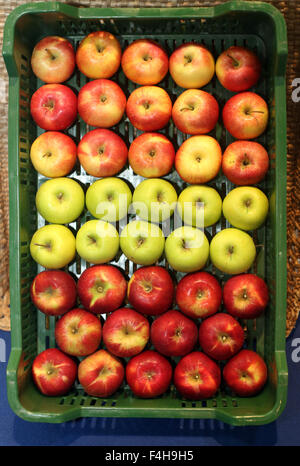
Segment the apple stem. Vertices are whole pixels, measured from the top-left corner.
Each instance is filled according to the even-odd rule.
[[[190,63],[192,62],[192,60],[191,56],[184,56],[184,58],[186,61],[184,65],[185,66]]]
[[[227,53],[227,56],[232,60],[235,67],[238,67],[239,66],[239,62],[231,55]]]
[[[184,107],[180,109],[180,111],[184,111],[189,110],[193,111],[194,110],[194,106],[192,105],[187,106],[189,107]]]
[[[49,151],[48,151],[41,157],[51,157],[52,155],[53,154]]]
[[[38,243],[34,243],[34,245],[41,247],[42,247],[46,248],[51,249],[51,245],[50,243],[42,244]]]
[[[51,59],[51,60],[55,60],[56,58],[56,57],[48,48],[44,49],[46,50],[48,54]]]

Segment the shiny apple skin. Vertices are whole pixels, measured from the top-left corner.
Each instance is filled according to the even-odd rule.
[[[267,381],[268,375],[268,371],[267,366],[263,358],[259,354],[252,350],[247,349],[243,349],[229,360],[226,364],[223,370],[223,378],[228,387],[237,395],[242,397],[253,396],[259,393],[263,388]]]
[[[155,41],[148,39],[138,39],[127,46],[122,55],[121,65],[124,73],[128,79],[135,83],[142,85],[156,85],[167,75],[169,62],[168,56],[164,49]]]
[[[171,276],[167,270],[160,266],[145,266],[137,269],[133,274],[128,283],[127,297],[132,307],[143,314],[152,316],[159,315],[168,310],[169,310],[172,305],[175,291],[174,284]]]
[[[102,333],[102,325],[100,319],[94,314],[81,308],[74,308],[66,313],[56,322],[55,329],[55,340],[60,349],[67,354],[80,357],[90,354],[96,351],[100,345]]]
[[[179,393],[188,400],[198,400],[210,398],[214,396],[219,388],[221,381],[221,371],[217,363],[202,352],[200,351],[194,351],[183,357],[177,364],[174,371],[174,384]]]
[[[62,83],[68,80],[74,72],[76,64],[75,61],[75,52],[73,46],[70,41],[65,38],[58,36],[47,36],[39,41],[34,48],[31,57],[31,68],[35,75],[45,83]]]
[[[84,308],[96,314],[105,314],[113,311],[122,306],[126,296],[127,286],[127,282],[125,278],[118,268],[112,265],[106,264],[99,265],[95,265],[84,270],[84,271],[80,276],[77,283],[77,290],[80,301]]]
[[[249,141],[243,140],[241,141],[235,141],[227,146],[223,154],[222,161],[222,170],[225,176],[234,184],[242,186],[257,184],[264,179],[269,168],[269,156],[267,151],[261,144],[254,141]]]
[[[125,94],[119,85],[114,81],[107,79],[96,79],[88,82],[81,88],[78,94],[78,113],[84,122],[93,127],[110,128],[118,124],[122,118],[124,114],[126,106],[126,98]]]
[[[207,355],[215,360],[220,361],[226,360],[235,355],[243,346],[245,338],[244,330],[237,320],[230,315],[223,312],[220,312],[203,320],[200,325],[199,332],[199,341],[201,348]]]
[[[124,379],[125,371],[124,367],[120,359],[111,354],[104,349],[100,349],[84,358],[79,364],[78,369],[78,378],[83,388],[88,395],[102,398],[107,397],[115,393],[122,384]]]
[[[151,341],[157,351],[163,355],[173,357],[185,355],[193,350],[198,340],[198,328],[194,321],[190,319],[177,310],[170,310],[155,319],[151,325]]]
[[[125,166],[127,161],[128,151],[126,144],[120,136],[109,129],[102,128],[98,128],[88,132],[83,136],[78,145],[78,158],[82,166],[87,173],[88,174],[95,177],[106,177],[113,176],[120,172]]]
[[[171,170],[173,166],[175,158],[175,150],[171,141],[163,134],[152,132],[147,132],[140,135],[133,140],[129,148],[128,155],[128,160],[130,165],[135,173],[146,178],[158,178],[167,175]]]
[[[77,96],[69,87],[63,84],[45,84],[37,89],[32,96],[30,103],[30,112],[35,123],[42,129],[52,131],[61,131],[70,127],[75,121],[77,117]]]
[[[172,377],[172,367],[168,359],[157,352],[152,350],[146,350],[130,359],[126,367],[126,380],[133,394],[141,398],[154,398],[161,395],[167,391],[171,383]]]
[[[116,310],[107,316],[103,326],[103,341],[108,351],[113,354],[120,357],[126,358],[134,356],[141,352],[145,347],[148,342],[150,334],[150,325],[146,317],[133,309],[124,307]]]
[[[237,318],[248,319],[253,319],[258,317],[264,313],[269,301],[269,291],[266,282],[260,277],[254,274],[244,274],[235,276],[228,279],[223,288],[223,300],[225,308],[229,314]]]
[[[72,358],[56,348],[49,348],[39,353],[35,358],[32,365],[32,375],[34,383],[42,394],[49,396],[61,396],[67,394],[72,387],[76,379],[77,373],[77,364]]]
[[[141,131],[150,132],[159,130],[165,127],[170,121],[172,110],[172,102],[167,92],[162,88],[158,86],[140,86],[133,91],[128,98],[126,106],[126,113],[128,118],[133,126]]]
[[[214,314],[219,310],[222,302],[222,287],[216,278],[210,273],[203,271],[185,275],[178,283],[176,290],[176,302],[181,311],[186,315],[194,319],[204,318]]]
[[[77,292],[76,283],[72,276],[66,272],[61,270],[45,270],[36,275],[31,284],[30,291],[32,301],[37,308],[46,315],[52,315],[57,316],[62,315],[71,309],[72,309],[76,302],[77,298]]]
[[[216,74],[221,84],[227,89],[233,92],[240,92],[245,91],[256,85],[261,75],[261,70],[262,68],[261,63],[257,55],[250,49],[240,46],[231,46],[219,55],[216,62]]]

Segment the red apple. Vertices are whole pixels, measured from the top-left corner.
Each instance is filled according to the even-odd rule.
[[[55,329],[55,340],[60,349],[67,354],[80,357],[90,354],[96,351],[100,345],[102,333],[102,327],[100,319],[95,314],[80,308],[74,308],[66,313],[56,322]]]
[[[255,395],[262,390],[267,380],[268,374],[267,366],[263,358],[256,352],[252,350],[244,349],[229,360],[226,364],[223,370],[223,378],[228,387],[238,396],[251,396]]]
[[[185,140],[177,150],[175,158],[175,167],[177,172],[182,179],[188,183],[193,184],[204,184],[216,177],[220,171],[222,160],[222,150],[218,141],[214,138],[208,135],[195,135]]]
[[[83,74],[92,79],[109,78],[113,76],[117,71],[120,65],[122,52],[120,44],[117,38],[109,32],[105,31],[94,31],[84,37],[80,43],[76,52],[76,63],[78,68]]]
[[[154,398],[165,393],[171,384],[172,376],[172,367],[169,361],[163,356],[157,352],[152,350],[147,350],[131,358],[127,364],[126,369],[126,376],[127,382],[134,395],[135,395],[141,398]]]
[[[221,371],[217,363],[202,352],[198,351],[195,351],[183,357],[177,364],[174,371],[174,385],[180,394],[187,399],[192,400],[197,400],[209,398],[214,396],[219,388],[221,381]]]
[[[233,92],[239,92],[247,90],[257,83],[261,74],[261,64],[256,54],[250,49],[240,46],[231,46],[220,54],[216,62],[216,75],[222,86]]]
[[[225,176],[234,184],[242,186],[257,184],[264,179],[269,167],[269,158],[268,153],[262,145],[254,141],[248,141],[242,140],[240,141],[235,141],[227,146],[223,154],[222,163],[222,170]]]
[[[72,276],[63,270],[46,270],[37,274],[33,280],[30,289],[31,299],[35,306],[42,312],[47,315],[56,315],[54,316],[62,315],[71,309],[76,304],[77,294],[76,283]]]
[[[46,131],[37,137],[31,146],[30,153],[30,159],[35,169],[42,175],[49,178],[63,177],[69,174],[74,169],[77,159],[77,146],[71,137],[59,131]]]
[[[198,331],[196,323],[177,310],[169,310],[155,319],[151,326],[151,341],[157,351],[166,356],[183,356],[192,351],[194,348],[198,339]]]
[[[159,86],[142,86],[135,89],[130,95],[127,101],[126,108],[126,114],[133,126],[142,131],[152,132],[164,128],[168,123],[171,117],[172,109],[172,102],[167,92]]]
[[[177,285],[176,294],[176,302],[181,311],[188,316],[195,319],[207,317],[216,313],[221,306],[222,298],[222,288],[217,279],[211,274],[202,270],[201,272],[190,273],[181,278]]]
[[[153,265],[155,266],[146,266],[138,268],[131,277],[128,283],[127,296],[128,300],[133,307],[135,309],[143,314],[150,315],[158,315],[170,309],[172,305],[174,296],[174,283],[168,271],[163,267]]]
[[[60,131],[64,130],[71,126],[75,121],[77,117],[77,97],[73,91],[67,86],[63,84],[45,84],[36,90],[32,96],[30,103],[30,109],[32,117],[36,124],[41,128],[45,130]]]
[[[83,136],[78,145],[78,156],[80,163],[86,172],[88,174],[95,177],[105,177],[114,176],[122,170],[127,161],[128,150],[125,143],[121,137],[109,129],[98,128],[88,132]]]
[[[247,273],[245,274],[237,275],[228,279],[223,288],[223,300],[225,308],[229,314],[237,318],[248,319],[252,319],[260,316],[264,312],[269,300],[269,294],[266,282],[260,277],[254,274]]]
[[[121,64],[124,73],[127,78],[133,82],[142,85],[154,85],[159,83],[167,75],[169,61],[167,53],[164,50],[157,42],[149,39],[138,39],[127,46],[122,55]]]
[[[169,139],[165,136],[163,134],[150,132],[151,133],[144,133],[135,138],[130,145],[128,153],[128,160],[131,167],[135,173],[146,178],[158,178],[167,175],[172,169],[175,158],[175,150],[173,145]]]
[[[98,397],[107,397],[115,393],[122,384],[123,383],[125,371],[122,362],[116,357],[103,349],[101,349],[87,356],[79,363],[78,370],[78,379],[84,390],[88,395]]]
[[[103,326],[103,341],[108,351],[117,356],[126,358],[131,357],[141,352],[145,347],[149,339],[150,331],[150,325],[146,317],[133,309],[124,307],[116,310],[108,315]]]
[[[92,266],[84,270],[80,276],[77,283],[77,290],[80,301],[84,308],[96,314],[103,314],[111,312],[119,308],[123,303],[126,296],[127,286],[126,279],[118,268],[112,265],[106,264]]]
[[[89,125],[95,127],[109,128],[119,123],[123,116],[126,106],[126,97],[120,86],[114,81],[106,79],[95,79],[85,84],[80,90],[78,94],[78,112],[83,121]]]
[[[199,332],[199,342],[202,350],[210,357],[218,361],[227,360],[238,352],[243,346],[245,337],[243,328],[235,318],[225,312],[221,312],[204,319],[200,325]]]
[[[268,122],[268,117],[269,115],[267,103],[261,96],[253,92],[245,91],[247,92],[242,92],[235,95],[228,100],[223,108],[222,116],[224,125],[228,132],[236,139],[253,139],[259,137],[266,129]]]
[[[211,52],[204,46],[200,44],[192,42],[185,43],[176,48],[172,53],[169,60],[169,70],[172,77],[178,86],[188,89],[194,89],[202,87],[209,83],[214,76],[215,68],[215,61]]]
[[[67,394],[72,387],[77,377],[77,365],[72,358],[56,348],[50,348],[39,353],[35,358],[32,365],[32,374],[34,383],[42,394],[49,396],[61,396]]]
[[[199,89],[188,89],[180,94],[175,101],[172,110],[172,118],[175,125],[180,131],[186,134],[193,135],[204,134],[208,133],[214,129],[217,123],[219,116],[219,106],[217,101],[214,96],[207,92]]]
[[[70,41],[63,37],[55,36],[47,36],[40,40],[34,47],[31,58],[31,67],[34,74],[42,81],[46,83],[62,83],[68,80],[71,76],[75,68],[75,52],[73,46]]]

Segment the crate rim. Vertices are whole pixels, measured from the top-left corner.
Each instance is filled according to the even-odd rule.
[[[9,78],[14,85],[10,88],[9,97],[10,108],[18,102],[18,79],[17,67],[13,54],[15,24],[24,14],[45,13],[53,13],[58,12],[70,17],[79,19],[108,18],[156,18],[160,15],[167,19],[179,17],[187,19],[194,18],[211,18],[221,16],[230,12],[262,12],[272,18],[276,32],[276,43],[277,57],[275,79],[281,86],[275,86],[275,100],[286,99],[285,71],[288,53],[286,24],[283,16],[275,6],[264,2],[232,0],[218,5],[207,7],[175,7],[111,8],[101,7],[84,8],[57,2],[47,2],[29,3],[16,7],[8,16],[5,23],[4,30],[2,53],[6,66]],[[275,357],[278,373],[277,397],[272,410],[265,415],[237,416],[228,415],[224,410],[216,410],[212,408],[201,408],[201,418],[220,420],[232,425],[260,425],[272,422],[280,415],[286,405],[286,391],[288,376],[285,347],[285,338],[280,331],[285,324],[286,286],[285,280],[277,280],[276,299],[278,306],[283,305],[285,309],[275,323],[275,336],[276,344]],[[83,416],[81,406],[77,406],[62,414],[52,413],[43,414],[26,411],[17,397],[18,391],[16,371],[10,364],[13,357],[20,359],[23,351],[19,344],[21,333],[20,316],[15,316],[11,331],[12,337],[12,347],[7,368],[7,387],[9,404],[18,415],[25,420],[37,422],[62,422]],[[124,417],[199,418],[199,416],[193,416],[194,410],[182,409],[175,409],[176,413],[168,416],[168,412],[175,410],[171,408],[150,410],[147,415],[138,408],[122,408],[120,416],[120,410],[107,408],[97,408],[97,416],[110,417]],[[279,166],[276,172],[276,195],[285,201],[286,194],[285,190],[286,136],[280,129],[286,127],[286,112],[276,112],[276,125],[279,130],[276,134],[276,142],[277,150],[285,156],[277,162]],[[276,266],[277,270],[286,268],[286,217],[285,202],[276,203],[276,216],[283,225],[276,234],[276,245],[277,249]],[[18,223],[10,214],[10,251],[18,252],[18,244],[19,230]],[[18,172],[9,174],[10,184],[10,212],[18,206],[19,192],[15,189]],[[10,277],[14,276],[19,268],[10,262]],[[14,143],[9,152],[17,151],[18,144]],[[84,411],[93,415],[93,410],[85,407]],[[152,416],[157,410],[161,416]]]

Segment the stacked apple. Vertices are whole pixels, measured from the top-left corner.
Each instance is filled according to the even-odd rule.
[[[243,47],[230,47],[215,60],[208,48],[193,42],[183,44],[168,55],[158,43],[149,39],[135,40],[123,52],[116,36],[104,31],[96,31],[86,36],[75,51],[68,40],[55,36],[46,37],[34,47],[31,63],[33,72],[45,83],[33,94],[30,107],[33,120],[44,131],[32,144],[30,155],[34,168],[47,179],[41,184],[36,195],[36,208],[48,224],[36,231],[31,240],[30,249],[33,259],[46,270],[36,275],[31,288],[32,301],[40,311],[56,318],[55,339],[58,348],[47,349],[35,357],[32,369],[34,381],[42,393],[49,395],[67,393],[77,378],[88,394],[103,397],[113,395],[125,381],[136,396],[150,398],[165,393],[172,381],[180,394],[190,400],[214,396],[223,380],[239,396],[256,394],[264,385],[267,377],[267,365],[256,352],[245,348],[243,320],[259,317],[268,305],[268,292],[265,282],[259,277],[248,272],[255,259],[257,249],[249,232],[264,225],[270,204],[264,192],[254,185],[263,180],[269,168],[269,157],[264,147],[254,140],[266,130],[269,110],[264,98],[249,90],[260,79],[261,65],[256,55]],[[221,114],[217,99],[203,89],[216,75],[221,86],[234,93],[222,109],[222,121],[228,133],[235,139],[222,153],[221,145],[212,135]],[[140,133],[128,146],[114,128],[125,118]],[[215,188],[207,184],[217,177],[220,171],[236,186],[223,199]],[[120,251],[139,267],[127,281],[124,272],[112,264]],[[90,128],[77,144],[65,133],[79,116]],[[77,253],[89,265],[76,282],[65,269],[72,263]],[[80,182],[68,177],[75,167],[78,162],[87,174],[96,179],[85,190]],[[77,67],[89,80],[76,94],[66,83]],[[176,131],[186,136],[178,149],[162,132],[172,119]],[[138,85],[128,96],[113,78],[120,67],[128,80]],[[176,85],[184,90],[173,101],[161,85],[168,72]],[[217,223],[223,215],[232,227],[220,231],[209,241],[204,229]],[[135,188],[118,176],[128,163],[135,175],[143,178]],[[222,288],[215,276],[203,270],[209,261],[223,274],[233,275]],[[81,217],[86,206],[93,218],[82,225],[74,235],[68,225]],[[175,168],[181,182],[188,184],[182,191],[165,177]],[[185,274],[176,285],[167,267],[156,265],[163,257],[173,272]],[[226,362],[222,372],[218,361]],[[135,219],[126,222],[131,213]],[[123,223],[121,233],[116,227]]]

